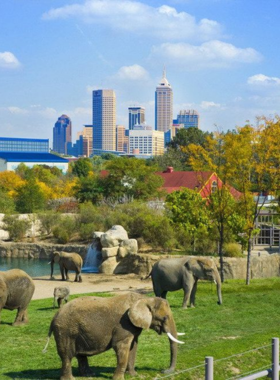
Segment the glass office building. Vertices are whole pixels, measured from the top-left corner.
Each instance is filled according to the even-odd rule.
[[[49,153],[49,140],[47,139],[42,139],[20,138],[16,138],[0,137],[0,152],[32,152]]]
[[[184,128],[188,128],[192,127],[199,128],[199,113],[195,110],[181,110],[177,116],[177,119],[173,121],[173,123],[178,124],[184,124]]]

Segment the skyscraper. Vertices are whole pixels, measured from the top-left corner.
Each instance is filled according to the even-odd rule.
[[[184,128],[188,128],[193,127],[199,128],[199,113],[195,110],[181,110],[177,116],[177,119],[175,120],[176,124],[184,124]]]
[[[59,117],[53,128],[53,150],[58,153],[65,154],[67,154],[67,143],[72,143],[72,124],[70,118],[66,115],[63,114],[61,117]]]
[[[166,78],[166,73],[164,68],[162,80],[156,88],[155,97],[155,130],[166,132],[172,126],[173,122],[173,91],[170,84]]]
[[[93,149],[98,149],[110,151],[116,151],[116,99],[115,94],[113,90],[93,90],[93,100],[92,104],[93,118],[92,117],[93,123]]]
[[[129,112],[129,129],[131,130],[135,124],[143,124],[141,123],[145,122],[145,108],[138,106],[133,106],[135,107],[130,107],[128,108]]]

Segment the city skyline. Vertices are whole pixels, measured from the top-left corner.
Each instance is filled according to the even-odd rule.
[[[205,131],[234,129],[236,125],[244,125],[248,119],[253,124],[257,116],[274,116],[280,110],[280,58],[276,47],[279,31],[278,18],[280,4],[278,0],[269,0],[260,2],[235,0],[144,0],[140,1],[102,0],[82,0],[30,1],[2,0],[0,6],[0,135],[4,137],[48,138],[52,147],[52,131],[54,123],[64,113],[72,120],[73,136],[87,124],[91,124],[92,115],[91,98],[92,90],[112,88],[116,95],[116,124],[128,126],[128,108],[134,106],[144,106],[147,125],[155,126],[155,89],[161,79],[163,66],[174,93],[173,116],[174,120],[181,109],[196,109],[200,115],[200,128]]]

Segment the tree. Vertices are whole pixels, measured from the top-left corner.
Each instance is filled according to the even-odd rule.
[[[88,158],[81,158],[72,163],[72,172],[73,174],[78,176],[79,177],[87,177],[92,169],[92,164],[90,159]]]
[[[73,192],[74,190],[74,195],[78,200],[81,203],[87,202],[89,201],[95,204],[101,201],[103,197],[104,189],[102,181],[102,179],[98,176],[92,175],[94,176],[83,177],[79,178],[79,180],[75,186],[74,187]]]
[[[202,198],[200,194],[193,190],[187,188],[183,188],[182,190],[175,191],[167,195],[165,203],[167,209],[170,213],[170,218],[173,224],[174,225],[183,228],[191,236],[193,249],[195,252],[195,242],[198,235],[202,233],[207,234],[207,230],[210,222],[207,208],[206,204],[206,200]]]
[[[179,129],[179,130],[174,138],[170,142],[168,145],[168,148],[181,149],[181,147],[185,147],[189,145],[189,144],[193,144],[201,146],[204,146],[206,142],[206,138],[212,135],[207,132],[203,132],[203,131],[195,127],[191,127],[189,128],[185,128]]]
[[[17,190],[17,194],[15,200],[16,206],[16,210],[20,213],[33,213],[39,211],[44,210],[45,206],[45,196],[43,192],[38,185],[34,179],[29,180]]]
[[[7,214],[13,213],[15,210],[15,205],[14,201],[5,191],[1,190],[0,191],[0,213]]]
[[[119,158],[108,162],[105,169],[108,171],[108,175],[102,178],[102,186],[104,190],[104,194],[105,198],[111,198],[118,199],[124,197],[135,199],[139,199],[146,200],[155,198],[160,196],[163,193],[159,190],[163,183],[163,179],[159,176],[155,174],[157,167],[153,166],[147,166],[146,161],[142,159],[123,157],[125,158]]]
[[[13,198],[16,193],[17,189],[25,183],[25,181],[18,175],[15,172],[11,171],[4,171],[0,173],[0,189],[5,192]]]

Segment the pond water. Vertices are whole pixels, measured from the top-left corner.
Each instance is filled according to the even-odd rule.
[[[48,265],[49,259],[37,259],[15,258],[10,258],[12,257],[6,258],[0,257],[0,271],[6,271],[10,269],[18,268],[23,270],[27,273],[32,277],[49,276],[51,269],[49,263]],[[54,275],[58,274],[60,273],[59,266],[55,264],[54,267]]]

